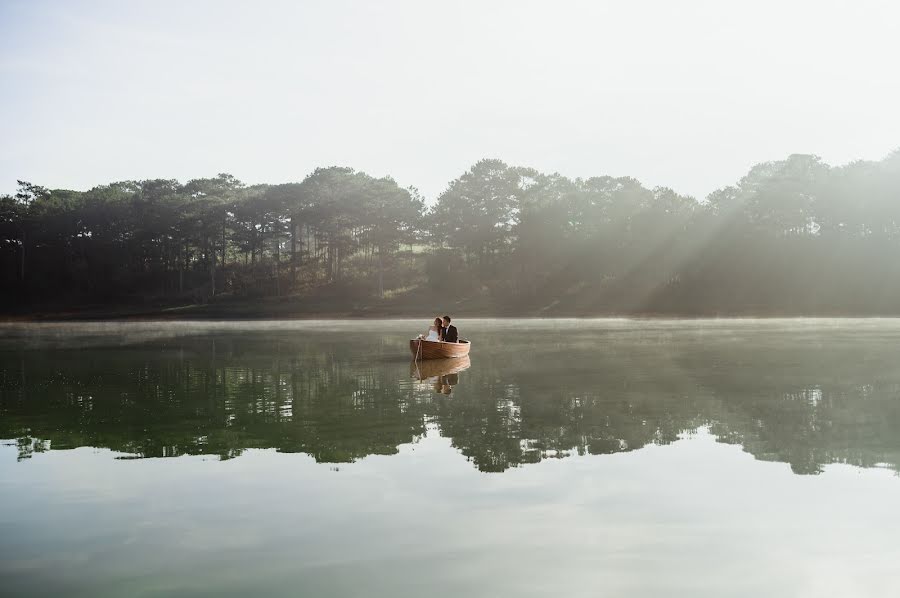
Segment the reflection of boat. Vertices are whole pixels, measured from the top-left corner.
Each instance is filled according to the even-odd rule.
[[[470,358],[466,355],[458,358],[433,359],[425,361],[414,359],[410,365],[410,371],[412,378],[433,386],[433,391],[439,394],[450,395],[453,389],[459,382],[458,372],[468,369],[470,365]]]
[[[443,376],[452,375],[467,369],[470,367],[470,359],[467,355],[459,358],[454,358],[434,359],[426,361],[412,361],[410,365],[410,372],[412,378],[422,381]]]
[[[417,360],[421,360],[449,358],[460,358],[468,355],[471,345],[470,341],[462,340],[457,343],[437,341],[430,341],[419,339],[410,340],[410,351]]]

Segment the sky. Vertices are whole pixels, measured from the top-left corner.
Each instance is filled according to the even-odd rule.
[[[738,180],[754,163],[810,152],[835,165],[859,159],[878,160],[900,146],[900,3],[889,1],[581,1],[275,1],[80,1],[0,0],[0,193],[14,192],[17,178],[53,188],[85,189],[112,181],[151,178],[191,179],[229,172],[248,184],[300,181],[317,166],[344,165],[418,188],[430,202],[477,160],[488,157],[572,177],[633,176],[648,186],[666,186],[698,198]]]

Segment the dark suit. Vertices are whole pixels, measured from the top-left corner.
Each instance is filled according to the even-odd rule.
[[[443,329],[443,333],[442,337],[444,342],[451,342],[455,343],[458,342],[458,332],[456,327],[451,324],[447,327]]]

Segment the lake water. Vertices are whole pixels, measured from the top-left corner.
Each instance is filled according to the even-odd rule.
[[[627,320],[459,320],[460,334],[474,341],[469,361],[411,363],[407,339],[426,328],[426,321],[52,324],[0,325],[0,595],[33,596],[580,596],[898,596],[900,586],[900,320],[631,321]]]

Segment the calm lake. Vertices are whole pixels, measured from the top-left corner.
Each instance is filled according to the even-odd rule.
[[[412,364],[407,344],[429,321],[0,324],[0,593],[4,596],[486,596],[840,596],[900,596],[900,324],[898,320],[735,320],[701,321],[561,320],[460,320],[459,333],[474,342],[469,360]]]

